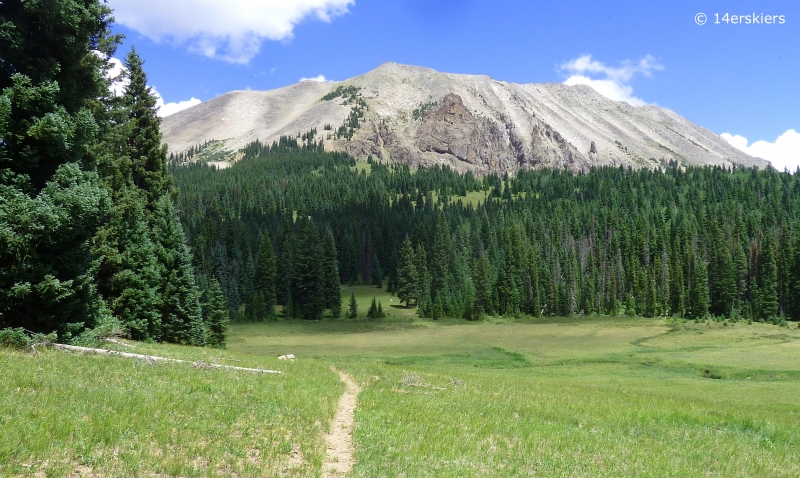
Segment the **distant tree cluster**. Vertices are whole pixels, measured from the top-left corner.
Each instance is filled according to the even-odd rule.
[[[342,139],[351,140],[355,133],[361,126],[368,106],[360,93],[361,88],[350,85],[346,86],[339,86],[333,91],[322,97],[321,101],[330,101],[339,98],[344,98],[342,105],[353,105],[349,114],[343,123],[332,135],[333,139]],[[331,124],[325,124],[324,130],[332,130]]]
[[[438,105],[438,102],[428,102],[420,104],[419,106],[412,111],[412,117],[415,122],[423,118],[427,112]]]

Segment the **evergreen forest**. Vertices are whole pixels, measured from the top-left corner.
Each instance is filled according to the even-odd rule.
[[[111,10],[99,0],[55,0],[39,2],[0,2],[0,329],[6,328],[2,342],[21,342],[54,333],[57,340],[81,343],[120,333],[137,340],[224,346],[228,318],[227,305],[210,282],[205,298],[196,284],[192,257],[173,203],[177,195],[167,168],[167,147],[162,144],[155,97],[135,48],[126,57],[122,77],[110,78],[110,60],[123,38],[110,32]],[[119,95],[111,91],[112,85],[121,85]]]
[[[284,137],[269,146],[256,141],[241,150],[245,157],[228,169],[219,170],[201,163],[170,166],[179,194],[177,208],[191,245],[200,283],[219,282],[231,315],[238,320],[272,320],[280,316],[310,319],[342,316],[339,288],[341,284],[373,284],[394,293],[406,307],[417,307],[421,317],[475,320],[485,315],[522,316],[629,315],[767,321],[800,320],[800,174],[738,167],[686,167],[672,162],[657,170],[605,167],[577,174],[558,170],[521,171],[518,175],[478,177],[439,167],[413,169],[401,164],[358,163],[343,153],[325,152],[311,132],[298,138]]]
[[[513,176],[492,174],[482,177],[444,167],[416,168],[373,161],[358,163],[345,153],[325,151],[315,129],[265,145],[257,140],[239,151],[240,160],[223,171],[208,165],[200,153],[213,145],[215,159],[220,159],[219,142],[208,141],[179,155],[169,155],[161,137],[155,94],[148,85],[143,61],[133,48],[127,56],[122,77],[109,78],[110,60],[123,38],[110,32],[111,10],[99,0],[54,0],[46,2],[0,2],[0,326],[18,337],[55,333],[58,340],[78,343],[118,334],[138,340],[223,347],[229,320],[266,321],[284,318],[347,320],[358,315],[354,298],[343,312],[342,284],[367,284],[386,289],[422,317],[476,320],[484,316],[521,316],[629,315],[767,321],[779,324],[800,320],[800,172],[714,167],[692,167],[672,162],[654,170],[604,167],[580,173],[556,170],[524,170]],[[334,135],[348,138],[358,126],[364,105],[354,91],[341,89],[331,93],[352,105],[351,125]],[[389,304],[373,303],[366,316],[380,320]],[[119,95],[109,87],[122,84]]]

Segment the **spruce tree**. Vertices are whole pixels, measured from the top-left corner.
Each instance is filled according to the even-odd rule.
[[[375,297],[373,297],[370,307],[368,310],[367,314],[367,318],[370,319],[374,319],[378,318],[379,313],[378,312],[377,302]]]
[[[358,306],[357,301],[355,297],[354,292],[351,292],[351,297],[349,303],[348,316],[351,320],[357,318]]]
[[[293,231],[293,226],[292,213],[287,211],[283,211],[283,218],[282,237],[278,260],[281,267],[279,272],[276,272],[276,300],[277,304],[283,305],[284,318],[289,318],[294,316],[292,298],[292,294],[294,278],[294,260],[296,256],[296,243]]]
[[[212,278],[209,291],[209,316],[206,322],[206,344],[212,347],[224,348],[226,344],[229,321],[227,303],[217,280]]]
[[[94,238],[93,254],[99,258],[97,272],[99,283],[99,291],[106,300],[113,315],[118,318],[131,339],[162,341],[162,324],[160,292],[163,285],[155,245],[152,240],[152,234],[148,226],[144,202],[139,191],[133,188],[121,190],[115,197],[115,202]]]
[[[491,289],[489,281],[489,263],[485,253],[477,260],[475,274],[475,286],[476,290],[475,297],[475,320],[480,319],[484,314],[488,313],[488,307],[490,299]]]
[[[789,317],[794,320],[800,321],[800,231],[795,233],[793,249],[793,260],[790,266],[788,301],[787,307]]]
[[[426,253],[423,244],[418,244],[416,251],[416,259],[415,263],[417,271],[418,283],[418,298],[417,303],[421,317],[429,316],[431,307],[432,305],[430,293],[430,282],[428,274]]]
[[[397,274],[397,297],[408,307],[416,303],[419,297],[419,279],[415,262],[415,254],[410,239],[407,235],[401,247],[400,254],[400,262]]]
[[[444,294],[448,286],[449,281],[450,259],[452,252],[452,246],[447,222],[443,214],[440,213],[437,220],[432,261],[431,276],[431,295],[436,298]]]
[[[98,1],[53,0],[48,2],[7,1],[0,3],[0,173],[0,312],[0,326],[22,327],[37,332],[59,331],[62,338],[93,326],[107,317],[104,304],[96,292],[96,280],[89,242],[110,205],[108,194],[101,185],[95,171],[100,134],[108,129],[104,117],[108,83],[102,75],[107,63],[104,57],[112,55],[120,38],[109,36],[110,10]]]
[[[702,319],[707,316],[710,302],[708,284],[708,273],[706,264],[699,250],[691,249],[689,256],[688,292],[687,294],[685,315],[687,318]]]
[[[770,319],[778,316],[778,275],[775,250],[775,242],[773,233],[770,231],[765,234],[761,244],[760,257],[761,268],[760,295],[759,299],[760,307],[758,310],[759,318],[766,319]]]
[[[256,320],[268,320],[274,318],[275,313],[276,295],[276,277],[277,273],[276,264],[276,259],[270,238],[269,233],[265,232],[262,236],[258,252],[253,282],[253,291],[251,302],[252,317]]]
[[[332,318],[339,318],[341,314],[342,303],[341,294],[341,286],[338,263],[338,255],[332,230],[329,225],[326,230],[323,242],[323,270],[324,294],[325,308],[330,310]]]
[[[382,307],[382,305],[380,301],[378,301],[377,312],[377,318],[385,318],[385,313]]]
[[[127,151],[132,163],[132,174],[134,184],[145,193],[149,206],[152,210],[159,199],[170,191],[171,178],[167,171],[167,146],[161,144],[160,119],[157,114],[156,98],[152,90],[147,84],[147,78],[143,68],[143,61],[132,47],[125,60],[126,73],[129,83],[125,89],[122,100],[127,116]]]
[[[160,286],[158,291],[160,316],[162,328],[161,340],[174,343],[197,345],[203,345],[204,341],[202,313],[200,303],[200,294],[195,281],[191,253],[186,243],[183,229],[175,213],[172,201],[169,195],[163,195],[156,203],[151,221],[155,255],[159,272]]]
[[[325,285],[323,279],[323,264],[322,249],[316,225],[307,218],[303,217],[298,220],[298,228],[299,242],[296,257],[294,263],[294,283],[292,293],[292,299],[293,309],[297,317],[309,320],[316,320],[320,319],[325,308]]]

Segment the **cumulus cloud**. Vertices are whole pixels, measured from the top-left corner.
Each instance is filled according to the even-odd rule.
[[[156,96],[156,105],[158,108],[158,116],[165,117],[173,114],[201,103],[201,100],[193,97],[188,100],[176,102],[165,103],[163,99],[157,91],[153,89],[154,93]]]
[[[742,151],[752,156],[761,158],[770,161],[775,169],[782,171],[786,169],[793,173],[800,165],[800,134],[792,128],[778,137],[774,142],[760,141],[756,141],[748,146],[748,139],[739,135],[732,135],[728,133],[724,133],[720,136],[733,146]]]
[[[108,0],[117,22],[157,42],[167,41],[186,46],[192,51],[212,58],[245,65],[258,53],[263,40],[287,40],[292,38],[294,27],[306,18],[313,17],[326,22],[346,13],[355,0],[179,0],[157,1],[127,0]]]
[[[130,81],[125,74],[127,70],[121,60],[113,57],[108,59],[110,67],[106,74],[112,81],[109,87],[110,91],[116,96],[122,96]],[[156,106],[158,109],[157,115],[161,117],[165,117],[201,103],[201,100],[193,97],[188,100],[177,102],[166,103],[158,91],[153,86],[151,89],[156,98]]]
[[[305,81],[322,82],[329,82],[333,81],[331,80],[326,79],[324,75],[317,75],[319,76],[308,78],[304,77],[300,79],[301,82]]]
[[[598,61],[592,59],[591,55],[584,55],[560,65],[560,70],[565,73],[571,75],[563,82],[568,85],[588,85],[603,96],[616,101],[624,101],[635,106],[641,106],[647,104],[644,100],[634,96],[632,87],[629,83],[638,74],[649,77],[653,72],[665,68],[653,56],[647,55],[634,64],[628,60],[623,61],[620,67],[610,67]]]

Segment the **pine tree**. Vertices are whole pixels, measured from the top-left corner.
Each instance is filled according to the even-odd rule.
[[[444,294],[447,288],[449,280],[450,264],[450,259],[452,252],[452,248],[448,226],[444,216],[441,212],[437,221],[433,253],[431,273],[431,295],[435,297]]]
[[[96,291],[95,268],[90,251],[90,241],[110,205],[108,193],[101,185],[95,170],[101,134],[108,130],[103,99],[108,97],[108,84],[102,74],[107,62],[103,57],[113,54],[120,37],[109,37],[110,9],[98,1],[54,1],[45,2],[7,1],[0,3],[0,110],[0,245],[0,327],[11,326],[47,333],[57,330],[63,340],[108,318],[105,306]]]
[[[284,316],[287,318],[293,317],[294,313],[292,299],[292,294],[294,278],[294,261],[296,254],[296,243],[292,229],[292,212],[283,211],[283,235],[278,260],[281,267],[280,271],[276,275],[276,303],[283,305]]]
[[[759,318],[768,319],[775,318],[778,314],[778,275],[775,250],[775,242],[773,233],[770,231],[765,234],[761,245],[760,256],[761,269],[760,294],[760,307],[758,310]]]
[[[378,309],[377,302],[375,297],[373,297],[370,307],[368,310],[367,314],[367,318],[370,319],[374,319],[378,318],[379,314]]]
[[[698,250],[691,248],[689,256],[689,266],[687,300],[685,316],[688,318],[700,319],[707,316],[710,302],[708,286],[708,273],[705,261]]]
[[[227,305],[223,294],[219,284],[216,280],[212,278],[209,294],[209,307],[210,313],[206,323],[207,327],[206,332],[206,344],[212,347],[224,348],[227,339],[228,325],[229,321]]]
[[[338,263],[338,255],[332,230],[329,225],[326,230],[323,242],[323,271],[324,293],[325,308],[330,310],[332,318],[340,318],[342,306],[341,291],[341,287]]]
[[[415,254],[410,239],[407,235],[401,247],[400,254],[400,262],[397,274],[397,297],[408,307],[417,302],[419,297],[419,279],[415,262]]]
[[[793,260],[790,266],[790,273],[788,298],[789,298],[787,307],[789,317],[796,321],[800,321],[800,231],[795,232],[794,244]]]
[[[174,211],[172,200],[168,195],[164,195],[157,201],[152,218],[155,255],[159,270],[160,286],[158,290],[158,301],[162,331],[161,340],[174,343],[202,345],[204,341],[202,313],[200,303],[200,294],[195,282],[191,253],[185,242],[183,229]]]
[[[148,227],[144,205],[139,192],[134,189],[125,189],[118,194],[105,223],[98,231],[94,239],[93,253],[100,258],[97,274],[99,281],[99,292],[106,298],[110,310],[114,316],[118,318],[130,337],[136,340],[163,340],[160,292],[163,285],[156,254],[156,248],[151,238],[151,232]]]
[[[355,292],[351,292],[351,296],[349,304],[348,315],[349,319],[353,319],[357,318],[358,306],[354,293]]]
[[[275,314],[276,292],[276,260],[269,233],[265,232],[261,239],[256,262],[256,268],[253,281],[253,288],[254,290],[251,301],[252,315],[255,320],[264,320],[273,319]]]
[[[325,308],[325,285],[323,281],[323,263],[322,250],[316,226],[307,218],[303,217],[298,220],[298,229],[299,241],[297,253],[294,264],[294,283],[292,293],[293,310],[298,317],[308,320],[319,320]]]
[[[489,281],[489,263],[486,255],[484,252],[478,260],[476,264],[475,277],[475,286],[476,290],[475,303],[475,318],[480,319],[484,314],[488,313],[488,307],[490,299],[491,287]]]
[[[432,307],[431,316],[433,320],[438,320],[444,316],[444,305],[442,297],[443,294],[437,294],[436,299],[435,299]]]
[[[125,89],[122,101],[127,114],[127,151],[132,163],[133,183],[145,193],[149,207],[154,208],[157,201],[164,195],[170,192],[171,178],[167,171],[167,145],[161,145],[160,118],[157,114],[156,97],[152,90],[147,84],[147,78],[143,68],[143,61],[132,47],[125,60],[126,73],[129,83]]]

